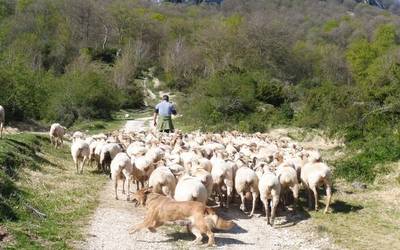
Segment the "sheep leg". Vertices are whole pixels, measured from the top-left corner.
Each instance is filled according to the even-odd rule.
[[[330,183],[327,183],[326,186],[326,193],[327,197],[326,202],[326,206],[324,212],[325,215],[328,211],[331,200],[331,187]]]
[[[3,123],[0,123],[0,139],[4,138],[3,137]]]
[[[223,194],[221,188],[221,187],[219,184],[217,187],[217,192],[219,200],[219,205],[221,209],[223,206]]]
[[[227,196],[226,207],[229,209],[230,200],[232,195],[232,192],[233,188],[232,187],[227,185]]]
[[[87,159],[86,155],[83,159],[82,163],[81,164],[81,168],[80,173],[83,174],[83,169]]]
[[[118,200],[117,189],[118,184],[118,180],[117,176],[114,176],[113,174],[112,178],[114,181],[114,187],[115,195],[115,199]]]
[[[317,188],[316,186],[312,186],[311,189],[314,194],[315,207],[315,211],[318,211],[318,195]]]
[[[271,202],[271,226],[274,226],[274,222],[276,213],[276,211],[279,201],[279,195],[277,196],[273,196],[273,198]]]
[[[75,159],[77,160],[74,160],[76,168],[76,173],[79,174],[79,159]]]
[[[127,182],[128,182],[127,187],[127,201],[131,200],[130,199],[130,181],[131,183],[130,178],[129,176]]]
[[[125,191],[125,184],[126,178],[124,178],[126,177],[122,178],[122,188],[123,186],[122,190],[122,194],[123,194],[127,193]]]
[[[267,224],[270,224],[270,219],[269,208],[268,199],[264,197],[265,198],[261,198],[262,202],[264,206],[267,219]]]
[[[307,186],[308,200],[308,208],[311,209],[312,209],[312,192],[310,188],[308,187]]]
[[[251,212],[249,216],[253,216],[255,208],[257,197],[258,199],[258,193],[256,192],[252,192],[252,208]]]
[[[293,194],[294,201],[293,206],[295,212],[296,209],[298,204],[299,188],[299,184],[295,184],[291,189]]]
[[[123,173],[124,177],[123,182],[123,194],[125,194],[125,190],[124,185],[125,187],[125,181],[127,181],[127,201],[131,200],[130,199],[130,184],[131,180],[130,175],[128,171],[125,170],[127,169],[123,169]]]
[[[245,209],[245,196],[244,191],[239,193],[241,199],[241,203],[240,208],[244,213]]]

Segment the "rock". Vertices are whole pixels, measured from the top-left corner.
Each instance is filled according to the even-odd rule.
[[[367,185],[364,183],[358,182],[354,182],[351,184],[353,188],[361,190],[367,189]]]
[[[4,231],[1,231],[0,229],[0,241],[2,241],[7,235],[8,237],[8,233]]]

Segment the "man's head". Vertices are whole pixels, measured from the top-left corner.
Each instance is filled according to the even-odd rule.
[[[162,100],[164,100],[168,102],[169,100],[169,96],[167,95],[163,95]]]

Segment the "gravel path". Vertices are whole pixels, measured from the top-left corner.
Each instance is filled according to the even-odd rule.
[[[132,235],[128,235],[129,228],[143,220],[145,211],[144,208],[136,208],[133,203],[123,200],[123,195],[120,196],[122,200],[115,200],[113,196],[113,189],[111,180],[104,188],[100,195],[100,204],[95,212],[87,232],[87,239],[77,248],[82,249],[177,249],[204,249],[204,245],[200,247],[190,247],[190,241],[194,240],[194,236],[186,232],[186,228],[175,225],[169,226],[164,226],[158,229],[158,233],[152,233],[148,231],[142,231]],[[312,223],[308,216],[304,213],[295,215],[292,212],[280,213],[276,221],[276,227],[272,228],[266,224],[265,217],[261,215],[261,211],[252,218],[248,218],[247,216],[237,209],[238,205],[228,211],[222,210],[217,212],[223,216],[221,217],[234,219],[237,225],[230,232],[216,232],[216,248],[221,249],[308,249],[337,249],[328,238],[314,232]],[[150,118],[139,119],[141,120],[128,121],[124,128],[128,131],[145,129],[145,122]]]

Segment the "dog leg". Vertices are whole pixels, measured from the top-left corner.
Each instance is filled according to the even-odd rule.
[[[210,230],[208,230],[206,234],[207,234],[208,238],[209,238],[207,246],[215,246],[215,244],[214,233]]]
[[[190,243],[193,245],[198,245],[202,244],[202,241],[203,237],[201,232],[198,228],[194,227],[193,228],[192,226],[191,231],[196,237],[196,239]]]

